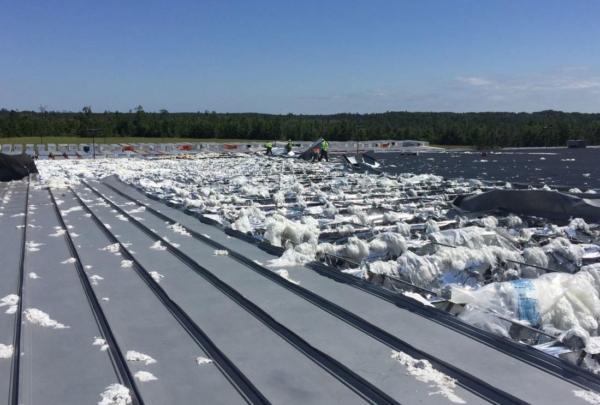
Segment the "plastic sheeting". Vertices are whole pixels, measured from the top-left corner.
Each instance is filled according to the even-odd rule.
[[[0,181],[4,181],[19,180],[29,175],[29,174],[38,173],[35,163],[31,157],[25,154],[19,155],[9,155],[0,153]]]
[[[462,211],[471,212],[492,212],[511,213],[519,215],[526,215],[565,221],[575,217],[583,218],[588,221],[600,222],[600,199],[582,198],[560,192],[543,190],[494,190],[474,195],[458,196],[453,203],[455,207]]]
[[[599,332],[598,314],[600,314],[600,265],[584,266],[581,271],[575,274],[559,273],[544,274],[536,279],[524,280],[526,279],[492,283],[476,290],[454,286],[452,290],[451,302],[467,305],[460,318],[481,328],[508,336],[509,323],[500,321],[492,313],[542,329],[551,334],[566,332],[574,328],[580,328],[592,336],[597,336]]]
[[[485,229],[480,227],[471,226],[457,229],[452,229],[431,233],[428,235],[429,239],[436,243],[445,245],[456,246],[462,246],[470,248],[479,248],[485,246],[497,246],[509,249],[516,249],[514,245],[506,238],[500,235],[494,231]]]

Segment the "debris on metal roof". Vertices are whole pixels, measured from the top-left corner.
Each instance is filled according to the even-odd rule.
[[[12,403],[197,403],[282,403],[451,403],[583,403],[600,389],[598,377],[568,360],[570,356],[592,364],[594,336],[588,324],[579,324],[588,337],[568,326],[553,323],[554,331],[530,323],[539,316],[527,285],[514,280],[543,280],[544,274],[580,278],[594,266],[593,248],[597,234],[596,226],[579,221],[558,225],[530,217],[447,218],[453,195],[492,188],[483,184],[424,175],[393,176],[346,172],[342,165],[240,156],[218,159],[150,162],[126,160],[40,162],[41,180],[0,184],[3,199],[0,297],[7,297],[0,330],[0,393]],[[504,338],[459,320],[453,313],[465,311],[464,302],[451,303],[446,294],[458,286],[472,293],[511,282],[519,301],[515,315],[484,307],[481,313],[525,330],[536,334],[536,342],[563,346],[561,358],[515,341],[514,332]],[[566,347],[553,332],[564,333],[586,340],[582,348]],[[423,266],[431,268],[429,277],[418,272]]]

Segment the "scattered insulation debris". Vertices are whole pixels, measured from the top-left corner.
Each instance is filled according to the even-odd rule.
[[[202,356],[198,356],[197,358],[196,356],[196,362],[198,365],[202,365],[209,364],[213,363],[213,360]]]
[[[207,221],[281,252],[279,257],[265,264],[292,283],[287,268],[317,261],[399,292],[427,306],[449,305],[462,320],[494,333],[519,340],[511,333],[514,325],[524,325],[554,337],[575,335],[587,343],[599,336],[600,300],[600,234],[598,225],[576,217],[561,223],[537,217],[504,213],[469,214],[455,209],[452,203],[459,195],[478,195],[487,191],[516,189],[516,184],[475,180],[453,180],[434,175],[405,173],[394,175],[350,171],[342,164],[307,163],[296,159],[268,159],[247,154],[199,160],[158,160],[122,159],[39,162],[41,181],[76,185],[80,178],[100,178],[115,174],[124,182],[133,185],[150,196],[182,209]],[[166,227],[177,234],[191,236],[182,225],[166,223]],[[39,245],[32,241],[28,251],[39,251]],[[118,254],[118,246],[110,245],[105,250]],[[161,251],[164,247],[158,240],[152,247]],[[120,267],[131,267],[133,263],[124,259]],[[129,213],[144,211],[134,207]],[[537,190],[549,190],[548,185]],[[216,249],[215,255],[225,254]]]
[[[427,384],[436,390],[430,394],[437,395],[442,395],[452,402],[462,404],[467,402],[455,394],[454,390],[456,386],[456,380],[439,371],[434,368],[429,361],[421,359],[416,359],[403,352],[393,351],[391,357],[407,368],[406,369],[408,374],[414,377],[419,381]]]
[[[100,395],[101,399],[98,403],[98,405],[128,405],[132,403],[132,399],[128,388],[120,384],[115,383],[108,386]]]
[[[14,347],[11,345],[0,344],[0,359],[7,359],[12,357],[14,351]]]
[[[55,320],[51,319],[48,314],[38,309],[34,308],[27,308],[24,312],[25,320],[33,324],[48,328],[59,329],[65,329],[70,327]]]
[[[128,350],[126,354],[126,359],[127,361],[136,362],[142,362],[146,365],[156,363],[156,360],[154,359],[150,356],[146,354],[132,350]]]
[[[146,371],[139,371],[134,374],[134,377],[138,380],[142,382],[147,382],[157,380],[159,379],[150,372]]]

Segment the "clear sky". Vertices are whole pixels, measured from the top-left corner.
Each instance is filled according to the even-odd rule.
[[[194,111],[292,113],[375,112],[404,110],[417,111],[532,111],[551,109],[600,113],[600,0],[524,0],[356,1],[348,0],[244,1],[213,0],[138,1],[132,0],[72,1],[3,1],[0,10],[0,107],[20,109],[78,110],[89,104],[94,111],[115,110],[126,111],[140,104],[148,111],[163,109],[171,111]]]

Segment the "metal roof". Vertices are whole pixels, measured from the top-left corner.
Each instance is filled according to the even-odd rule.
[[[582,396],[598,389],[598,380],[588,373],[577,372],[552,357],[528,347],[497,338],[454,320],[451,315],[323,267],[292,266],[284,278],[265,264],[275,257],[253,244],[234,237],[179,210],[152,199],[112,177],[67,189],[48,189],[24,182],[0,184],[3,201],[0,219],[0,297],[16,294],[20,299],[11,313],[0,313],[0,343],[14,345],[14,355],[0,360],[0,397],[12,404],[79,404],[100,402],[102,393],[115,382],[129,389],[132,403],[165,404],[172,403],[446,403],[450,401],[472,403],[586,403]],[[420,375],[392,356],[397,351],[428,362],[448,379],[441,392],[434,375]],[[104,404],[120,403],[106,398]],[[423,362],[414,367],[428,369]]]

